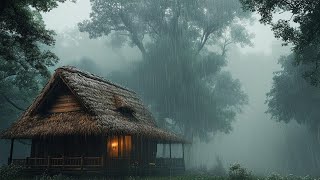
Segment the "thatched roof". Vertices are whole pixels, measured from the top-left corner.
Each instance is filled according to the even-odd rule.
[[[13,123],[11,127],[3,132],[0,137],[8,139],[15,138],[27,139],[28,138],[67,135],[97,135],[126,134],[143,136],[164,142],[185,142],[182,138],[172,133],[157,127],[154,119],[150,113],[139,99],[135,92],[115,84],[102,78],[84,71],[81,71],[73,67],[61,67],[56,70],[53,76],[33,103],[17,122]],[[53,88],[60,83],[64,83],[80,103],[83,110],[74,112],[54,113],[44,115],[37,112],[46,101],[46,97],[53,93]],[[123,109],[128,113],[122,113]]]

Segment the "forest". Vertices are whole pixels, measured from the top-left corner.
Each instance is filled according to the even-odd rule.
[[[170,179],[264,179],[268,180],[305,179],[320,179],[320,113],[317,109],[320,103],[320,1],[316,0],[128,0],[1,0],[0,5],[0,132],[3,132],[19,119],[34,101],[58,68],[62,66],[73,66],[97,75],[134,91],[154,117],[158,127],[180,135],[189,141],[184,148],[185,174],[176,176],[170,175]],[[0,139],[0,179],[33,179],[24,176],[20,167],[7,165],[10,152],[10,139]],[[30,155],[30,146],[33,141],[22,139],[15,142],[14,156],[21,158]],[[34,179],[81,179],[81,177],[70,177],[63,174],[50,175],[44,173]],[[164,177],[157,177],[152,175],[147,177],[128,177],[128,179],[168,179],[169,173]]]

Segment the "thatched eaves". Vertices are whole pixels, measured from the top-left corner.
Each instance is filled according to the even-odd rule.
[[[99,135],[126,134],[143,136],[164,142],[185,142],[182,138],[172,133],[157,127],[154,119],[151,114],[146,108],[137,96],[135,92],[92,74],[72,67],[62,67],[57,69],[52,77],[39,95],[33,103],[17,122],[13,123],[11,127],[3,132],[0,137],[8,139],[15,138],[27,139],[37,137],[41,137],[67,135]],[[67,86],[70,91],[75,97],[81,106],[83,110],[80,111],[48,114],[44,115],[39,113],[40,109],[45,106],[46,98],[54,93],[53,90],[60,82]]]

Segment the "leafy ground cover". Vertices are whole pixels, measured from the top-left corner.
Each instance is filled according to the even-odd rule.
[[[152,177],[124,177],[120,179],[133,180],[169,180],[167,179],[174,180],[320,180],[320,178],[313,177],[309,176],[302,177],[291,175],[286,176],[282,176],[278,174],[272,174],[268,176],[264,177],[259,177],[254,175],[249,171],[238,164],[235,164],[230,166],[227,174],[223,176],[217,176],[210,174],[205,174],[203,173],[199,174],[192,172],[188,174],[180,176],[176,176]],[[87,180],[97,180],[114,179],[118,178],[112,178],[90,177],[70,177],[59,174],[59,175],[50,176],[46,174],[40,176],[29,178],[25,178],[21,172],[22,168],[15,166],[2,166],[0,169],[0,179],[3,180],[78,180],[78,179],[82,180],[86,179]]]

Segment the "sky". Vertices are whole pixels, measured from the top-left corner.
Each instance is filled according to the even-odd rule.
[[[196,164],[205,164],[214,165],[216,156],[220,156],[226,166],[235,162],[239,162],[259,173],[266,173],[276,171],[281,171],[283,161],[281,157],[283,149],[280,145],[285,143],[286,139],[285,130],[291,127],[292,128],[298,129],[298,125],[293,123],[289,125],[280,124],[270,119],[270,115],[265,114],[267,107],[264,103],[266,98],[265,94],[269,91],[272,85],[273,71],[281,70],[277,62],[278,58],[282,55],[289,53],[289,47],[281,47],[281,42],[275,38],[269,26],[261,25],[257,20],[247,29],[256,35],[253,39],[254,47],[235,47],[231,49],[228,58],[229,64],[227,69],[231,71],[232,75],[240,80],[246,93],[249,95],[249,105],[245,107],[243,112],[237,116],[237,120],[233,126],[233,130],[229,135],[222,134],[218,134],[211,143],[207,144],[202,143],[197,145],[192,151],[198,151],[199,156],[192,161]],[[54,30],[59,33],[75,28],[79,22],[89,18],[90,10],[90,4],[89,0],[77,0],[77,3],[67,2],[59,5],[59,7],[47,13],[43,14],[43,18],[48,28]],[[69,52],[70,59],[77,60],[80,56],[95,57],[94,59],[98,59],[96,63],[105,67],[115,66],[119,67],[127,63],[125,62],[115,62],[113,56],[103,57],[106,55],[96,56],[101,52],[106,51],[110,54],[123,53],[121,52],[112,52],[115,50],[96,47],[96,51],[91,51],[81,50],[81,52]],[[96,40],[93,40],[92,45],[88,45],[89,48],[100,44]],[[68,61],[63,59],[61,61]],[[254,16],[258,19],[257,15]]]
[[[68,1],[64,3],[59,3],[59,4],[58,8],[56,8],[47,13],[43,13],[43,18],[48,28],[56,31],[59,32],[66,30],[66,29],[75,27],[78,23],[85,19],[89,18],[89,15],[91,10],[90,1],[88,0],[77,0],[76,3]]]

